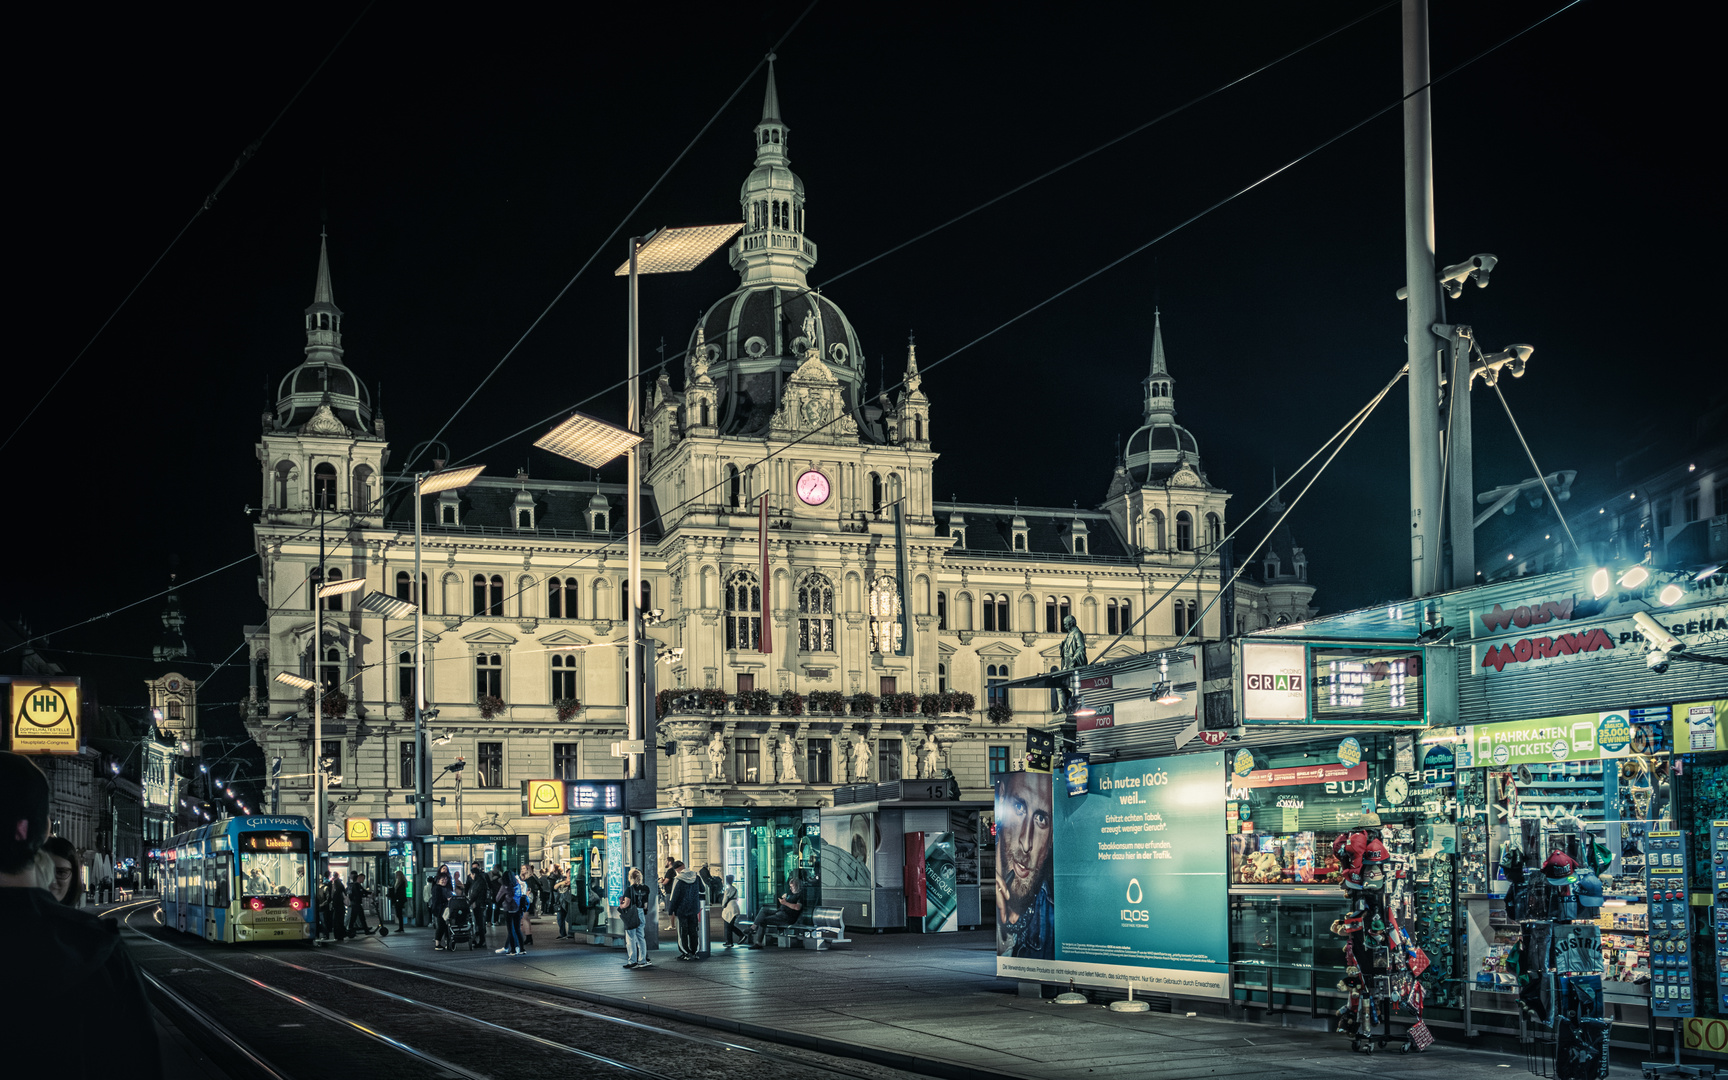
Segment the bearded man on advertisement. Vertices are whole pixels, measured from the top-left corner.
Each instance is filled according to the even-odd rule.
[[[1052,875],[1053,834],[1052,805],[1052,779],[1049,773],[1011,772],[997,775],[995,800],[997,941],[998,955],[1037,959],[1054,959]]]

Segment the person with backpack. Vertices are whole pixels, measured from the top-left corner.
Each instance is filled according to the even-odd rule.
[[[678,960],[704,960],[700,948],[699,922],[705,890],[699,876],[685,868],[683,863],[679,861],[674,867],[677,872],[672,889],[669,906],[677,923],[680,954]]]
[[[652,967],[652,963],[647,956],[645,940],[645,926],[648,916],[647,905],[650,895],[649,887],[644,884],[640,868],[632,868],[629,872],[629,883],[618,906],[619,917],[624,926],[627,949],[627,961],[622,967],[631,970]]]
[[[524,951],[520,922],[523,917],[520,896],[521,884],[514,874],[507,870],[500,875],[500,882],[494,897],[496,908],[504,920],[506,935],[505,945],[495,950],[497,955],[521,955]]]

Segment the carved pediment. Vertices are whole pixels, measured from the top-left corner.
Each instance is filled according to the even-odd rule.
[[[486,628],[474,634],[464,636],[463,640],[467,643],[474,646],[508,646],[516,643],[518,639],[495,628]]]
[[[783,439],[804,436],[818,440],[856,441],[858,434],[856,422],[847,410],[839,381],[821,360],[814,348],[806,350],[806,359],[787,380],[779,407],[773,415],[770,425],[770,437]]]
[[[1013,659],[1019,655],[1019,651],[1001,642],[997,641],[980,647],[976,652],[981,656]]]
[[[1202,486],[1202,481],[1196,472],[1189,466],[1184,464],[1171,476],[1170,485],[1184,487],[1197,487]]]
[[[542,644],[548,646],[574,646],[592,644],[591,640],[567,629],[561,629],[555,633],[539,638]]]
[[[334,414],[328,404],[321,404],[301,428],[303,434],[345,436],[350,434],[349,430]]]

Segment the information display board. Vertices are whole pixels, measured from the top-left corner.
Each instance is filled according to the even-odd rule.
[[[1696,1014],[1690,946],[1692,941],[1684,833],[1676,831],[1650,832],[1646,840],[1646,893],[1648,900],[1651,979],[1651,1010],[1655,1016],[1690,1017]]]
[[[360,843],[409,839],[412,835],[413,819],[395,819],[347,818],[345,822],[345,837],[351,843]]]
[[[1224,821],[1223,751],[1163,758],[1092,763],[1085,797],[1068,797],[1066,777],[1031,773],[1000,773],[996,791],[998,922],[998,975],[1034,981],[1114,986],[1186,996],[1228,998],[1228,913]]]
[[[1425,690],[1425,649],[1418,646],[1357,646],[1341,644],[1243,641],[1238,666],[1241,689],[1239,721],[1246,724],[1264,723],[1332,725],[1419,725],[1427,721]]]
[[[521,781],[522,812],[524,816],[558,816],[582,813],[618,813],[625,809],[625,780],[589,780],[540,779]]]

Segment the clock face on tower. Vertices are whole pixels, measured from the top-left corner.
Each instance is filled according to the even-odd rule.
[[[811,506],[818,506],[826,502],[830,493],[829,479],[819,471],[809,470],[798,477],[795,487],[796,493],[800,500]]]

